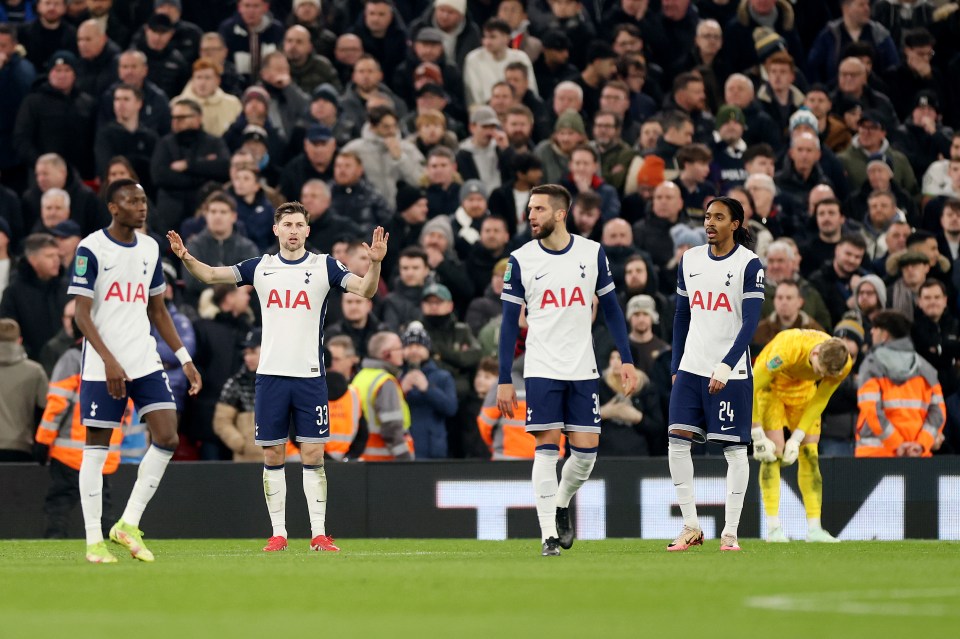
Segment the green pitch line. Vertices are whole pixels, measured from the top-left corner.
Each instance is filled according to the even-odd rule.
[[[458,540],[336,540],[344,550],[338,554],[308,552],[308,540],[293,540],[285,553],[261,553],[264,540],[147,540],[157,559],[153,565],[136,562],[114,545],[120,564],[93,565],[83,562],[83,541],[0,541],[0,635],[10,639],[121,637],[176,639],[215,637],[272,639],[279,636],[456,638],[507,639],[641,637],[725,637],[775,639],[861,639],[956,636],[960,621],[960,544],[944,542],[847,542],[835,545],[770,545],[754,540],[742,540],[743,552],[720,554],[716,539],[684,553],[666,553],[665,542],[618,540],[579,542],[559,558],[540,558],[538,541],[481,542]]]

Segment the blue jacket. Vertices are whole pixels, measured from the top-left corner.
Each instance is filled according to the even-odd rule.
[[[453,377],[451,373],[441,368],[432,359],[424,362],[421,369],[430,384],[425,392],[415,388],[406,393],[406,400],[410,409],[411,423],[428,427],[424,430],[445,430],[446,419],[456,414],[458,407],[458,401]]]
[[[821,82],[832,86],[836,84],[838,68],[841,53],[844,47],[852,41],[845,29],[841,18],[829,22],[819,34],[812,44],[807,63],[809,81],[813,83]],[[876,52],[875,71],[882,74],[895,67],[900,63],[899,54],[888,30],[880,24],[871,20],[862,30],[859,41],[872,44]]]

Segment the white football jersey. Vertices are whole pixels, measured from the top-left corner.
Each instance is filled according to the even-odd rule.
[[[552,251],[543,247],[538,240],[528,242],[511,254],[504,276],[503,301],[519,304],[526,303],[526,317],[529,326],[526,339],[524,378],[537,377],[558,380],[582,380],[599,378],[598,369],[592,341],[592,296],[613,293],[614,285],[608,261],[599,243],[573,234],[570,244],[562,251]]]
[[[262,319],[262,337],[260,363],[257,370],[258,374],[294,377],[316,377],[324,375],[321,353],[323,324],[326,311],[328,294],[332,287],[339,286],[345,290],[348,278],[353,276],[343,264],[328,255],[308,252],[299,260],[291,262],[279,256],[267,254],[246,260],[232,267],[238,286],[253,284],[260,300]]]
[[[107,229],[101,229],[84,238],[78,245],[68,294],[85,296],[93,299],[92,320],[105,345],[131,379],[136,379],[162,369],[155,338],[151,335],[151,325],[147,313],[148,297],[163,294],[166,287],[159,258],[159,245],[149,236],[137,233],[132,244],[121,243],[108,234]],[[103,358],[84,340],[82,379],[90,381],[106,381]]]
[[[708,378],[730,350],[743,324],[743,300],[753,298],[764,300],[764,272],[758,256],[747,248],[739,245],[725,257],[717,258],[709,252],[709,244],[688,249],[683,255],[678,271],[678,295],[688,298],[691,316],[689,328],[679,369]],[[748,348],[733,368],[729,379],[744,379],[750,376],[751,357]]]

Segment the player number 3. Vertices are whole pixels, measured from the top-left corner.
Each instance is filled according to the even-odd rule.
[[[316,410],[318,417],[316,424],[319,426],[326,426],[328,422],[328,405],[317,405]]]
[[[730,402],[728,401],[720,401],[719,418],[720,421],[727,421],[732,422],[734,419],[734,412]]]

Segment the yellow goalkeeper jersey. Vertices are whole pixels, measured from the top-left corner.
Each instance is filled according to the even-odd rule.
[[[819,377],[814,371],[809,360],[812,349],[832,337],[818,330],[790,329],[780,333],[762,349],[757,358],[754,369],[754,420],[761,420],[766,410],[766,405],[771,393],[787,407],[804,408],[796,428],[808,433],[820,416],[830,397],[852,368],[853,362],[850,357],[841,373],[835,377]]]

